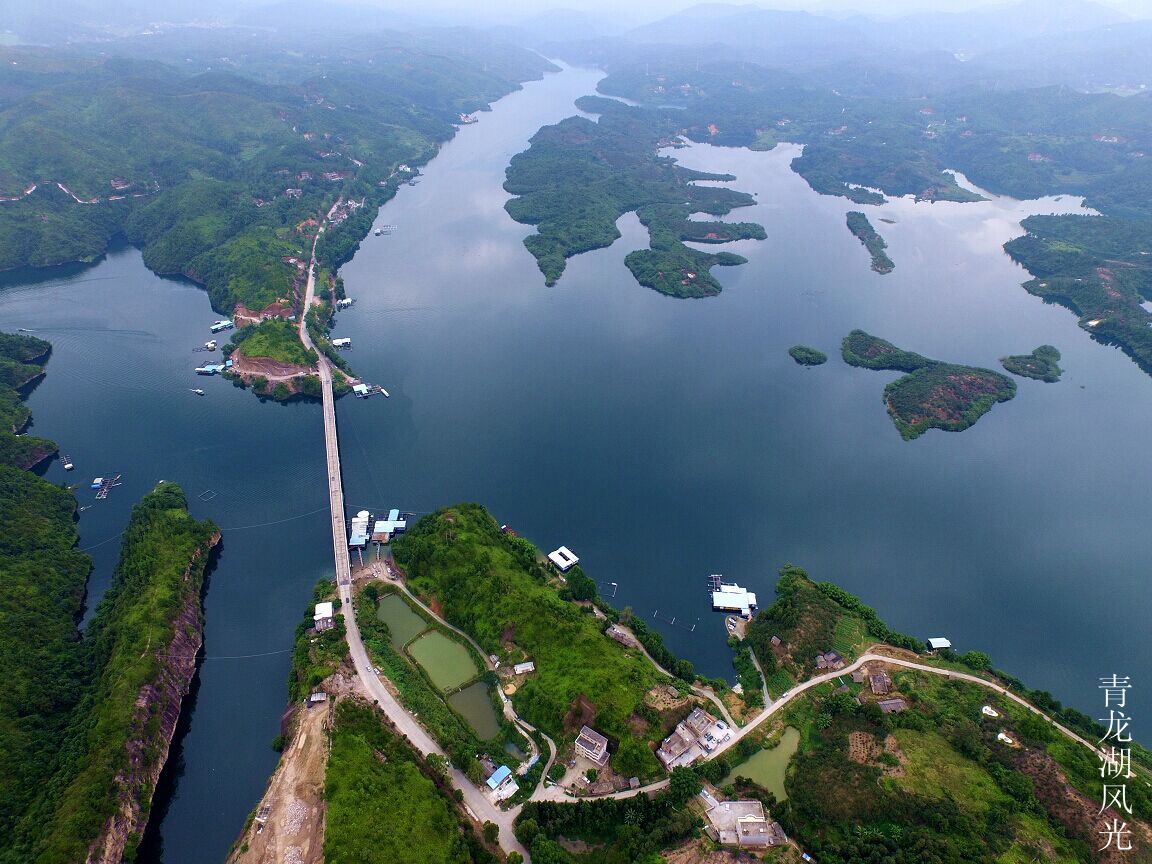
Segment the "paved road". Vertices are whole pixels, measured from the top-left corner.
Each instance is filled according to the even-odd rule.
[[[355,669],[366,690],[402,734],[423,754],[445,755],[429,734],[386,688],[375,673],[362,641],[355,617],[351,587],[351,572],[347,541],[331,364],[325,355],[319,354],[318,370],[322,389],[324,427],[334,556],[339,596],[345,621],[346,639]],[[450,776],[451,784],[463,793],[465,803],[481,822],[489,820],[500,827],[500,845],[507,851],[519,851],[528,862],[531,856],[513,835],[513,822],[520,809],[502,811],[458,769],[451,769]],[[304,304],[305,315],[315,302],[315,250],[319,235],[313,245]],[[300,326],[301,339],[306,347],[316,350],[306,326]]]

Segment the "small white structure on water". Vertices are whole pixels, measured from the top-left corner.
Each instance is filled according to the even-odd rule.
[[[335,338],[330,341],[333,347],[340,349],[349,349],[352,345],[352,341],[350,337],[341,337],[339,338]]]
[[[737,612],[744,618],[750,618],[752,613],[757,608],[757,599],[755,593],[748,591],[735,583],[724,583],[720,582],[718,590],[712,591],[712,604],[714,611]]]
[[[566,572],[578,563],[579,559],[574,553],[565,546],[561,546],[556,550],[548,554],[548,558],[555,567],[561,572]]]

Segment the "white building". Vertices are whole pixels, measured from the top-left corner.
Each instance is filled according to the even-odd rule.
[[[561,572],[566,572],[573,566],[577,564],[579,560],[575,554],[565,546],[561,546],[556,550],[548,554],[548,558],[555,567]]]
[[[942,649],[951,648],[951,643],[947,638],[941,637],[932,637],[927,640],[927,644],[930,650],[936,651]]]
[[[318,632],[332,628],[334,625],[334,615],[333,602],[328,601],[321,603],[316,603],[314,613],[314,629]]]
[[[757,599],[755,593],[748,591],[735,583],[719,583],[719,590],[712,591],[712,601],[713,609],[718,611],[735,612],[746,618],[750,618],[757,606]]]
[[[535,666],[533,661],[526,662],[514,665],[513,670],[515,675],[527,674],[535,671]]]

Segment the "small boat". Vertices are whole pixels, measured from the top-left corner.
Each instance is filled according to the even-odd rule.
[[[217,340],[210,340],[203,345],[204,349],[208,351],[212,351],[216,350],[217,346]]]
[[[191,392],[199,396],[205,396],[205,391],[201,389],[195,388],[197,389],[190,389],[190,393]]]
[[[64,470],[69,471],[73,470],[74,465],[71,459],[68,455],[62,455],[62,462]]]
[[[726,619],[726,625],[729,632],[735,632],[737,627],[737,623],[736,618],[732,616],[728,616]]]
[[[376,236],[381,236],[383,233],[382,229],[379,228],[375,229],[374,234]]]

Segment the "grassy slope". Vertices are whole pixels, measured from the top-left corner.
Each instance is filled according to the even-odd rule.
[[[327,809],[324,844],[324,860],[330,864],[348,862],[385,861],[397,864],[467,864],[474,859],[452,803],[423,770],[414,753],[382,723],[374,709],[345,699],[337,706],[325,783]]]
[[[293,323],[278,318],[263,321],[248,330],[242,331],[243,339],[239,343],[238,351],[246,357],[270,359],[280,363],[299,366],[310,366],[316,363],[318,358],[316,352],[305,348],[300,341],[297,329]]]
[[[462,504],[426,516],[395,544],[396,559],[408,569],[412,586],[440,604],[446,619],[473,635],[485,650],[497,653],[506,634],[536,663],[537,674],[529,678],[513,698],[520,715],[553,736],[562,734],[562,720],[577,697],[584,694],[597,708],[596,727],[617,736],[626,732],[626,722],[658,675],[646,660],[627,654],[621,646],[602,635],[602,623],[576,606],[561,599],[553,588],[543,582],[544,572],[534,563],[518,558],[499,531],[497,522],[478,504]]]

